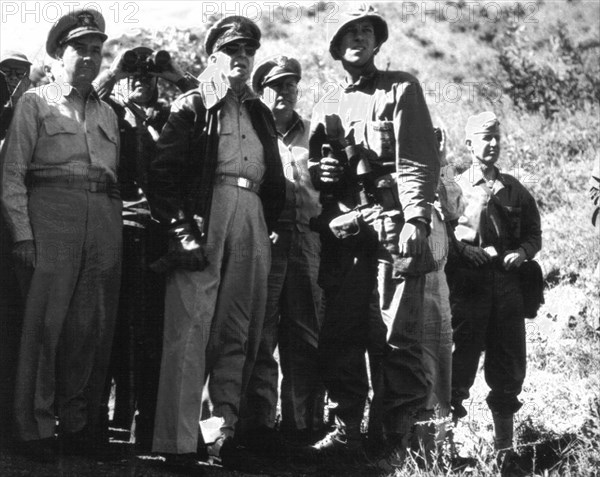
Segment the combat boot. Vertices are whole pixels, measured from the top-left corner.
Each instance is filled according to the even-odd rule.
[[[410,449],[420,466],[427,468],[431,466],[433,462],[433,458],[436,451],[436,445],[435,438],[437,430],[434,421],[434,410],[422,410],[417,415],[416,422],[413,429],[410,444]]]
[[[360,459],[365,459],[365,455],[360,432],[360,422],[352,423],[343,423],[338,417],[336,420],[336,427],[322,439],[312,446],[316,455],[317,459],[333,457],[342,457]]]
[[[527,471],[522,468],[520,464],[520,457],[513,449],[513,437],[514,431],[513,414],[504,415],[497,412],[492,412],[494,424],[494,446],[497,453],[496,460],[498,467],[502,476],[518,477],[527,475]]]
[[[380,472],[384,472],[388,474],[392,474],[403,466],[406,460],[411,439],[411,434],[387,433],[385,446],[383,452],[376,462],[376,466]]]

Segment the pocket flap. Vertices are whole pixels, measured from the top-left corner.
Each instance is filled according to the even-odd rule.
[[[99,128],[103,133],[106,138],[111,142],[115,144],[118,142],[117,137],[114,131],[110,130],[105,126],[103,124],[99,123]]]
[[[79,129],[78,123],[66,117],[61,117],[51,116],[44,119],[44,127],[48,135],[53,136],[59,134],[77,134]]]

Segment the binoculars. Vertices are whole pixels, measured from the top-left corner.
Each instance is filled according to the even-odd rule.
[[[166,70],[169,66],[171,62],[171,58],[170,53],[164,50],[160,50],[149,56],[139,54],[132,50],[128,50],[124,54],[122,62],[123,71],[146,77],[150,73],[160,73]]]

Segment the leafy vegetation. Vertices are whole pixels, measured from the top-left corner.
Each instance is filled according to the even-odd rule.
[[[435,124],[446,127],[453,162],[470,162],[463,144],[463,127],[469,115],[491,108],[501,118],[502,138],[501,167],[521,180],[533,192],[542,213],[544,248],[539,257],[548,286],[547,301],[538,318],[528,323],[528,376],[522,396],[525,404],[518,416],[518,443],[527,468],[535,475],[595,475],[599,462],[598,377],[599,333],[599,278],[593,272],[600,259],[599,235],[590,224],[591,207],[587,198],[587,183],[600,141],[600,121],[599,6],[591,1],[515,2],[459,2],[392,2],[376,4],[390,25],[390,39],[383,46],[375,61],[381,69],[403,69],[416,75],[422,83]],[[313,105],[342,74],[340,66],[329,57],[327,38],[336,27],[333,4],[322,2],[302,7],[300,18],[291,22],[281,6],[259,20],[264,36],[256,61],[281,53],[298,58],[304,68],[299,111],[308,118]],[[440,454],[440,461],[426,470],[411,462],[395,475],[490,475],[498,472],[492,447],[492,427],[484,412],[487,387],[479,375],[473,390],[473,407],[482,410],[454,430],[456,445],[460,452],[471,457],[471,464],[452,473],[447,450]],[[169,49],[184,68],[197,75],[206,59],[201,40],[208,25],[203,25],[195,32],[168,29],[162,32],[143,32],[141,37],[151,38],[155,48]],[[120,39],[122,47],[139,42],[140,37],[130,40]]]
[[[502,132],[501,168],[519,178],[530,190],[538,202],[542,215],[544,247],[539,257],[547,283],[546,302],[536,320],[528,320],[528,375],[521,397],[525,404],[517,416],[517,443],[525,465],[533,475],[556,476],[598,475],[600,464],[600,381],[598,361],[600,354],[600,276],[594,271],[600,260],[599,231],[591,226],[587,184],[594,160],[598,158],[600,122],[600,7],[596,1],[578,0],[491,2],[426,2],[429,10],[424,12],[425,2],[390,2],[376,4],[390,25],[390,40],[383,46],[375,61],[381,69],[401,69],[415,74],[423,85],[435,125],[443,125],[447,131],[452,162],[469,162],[463,142],[467,116],[488,109],[500,116]],[[332,3],[302,4],[300,17],[292,22],[280,8],[273,11],[273,22],[264,14],[259,22],[265,36],[255,62],[280,53],[297,58],[304,68],[299,111],[307,118],[314,104],[341,75],[341,67],[329,57],[327,37],[336,24],[326,21],[334,18]],[[472,391],[471,416],[454,429],[454,442],[461,455],[472,458],[461,470],[451,470],[448,445],[441,452],[439,461],[425,469],[410,461],[396,476],[470,475],[483,476],[498,474],[492,446],[492,425],[485,411],[486,385],[480,372]],[[197,75],[207,63],[202,41],[209,24],[194,30],[167,29],[155,32],[142,29],[136,37],[123,37],[107,44],[107,63],[118,49],[145,44],[170,51],[183,68]],[[167,85],[161,85],[171,99],[177,92]],[[348,469],[338,469],[342,475],[352,475]]]

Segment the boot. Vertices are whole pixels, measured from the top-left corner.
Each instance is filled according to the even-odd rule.
[[[497,412],[492,412],[494,427],[494,445],[496,451],[505,451],[513,448],[513,414],[503,415]]]
[[[389,474],[394,474],[396,470],[401,469],[404,465],[408,452],[408,448],[410,444],[411,434],[387,433],[386,438],[385,445],[380,457],[376,460],[376,465],[379,471]]]
[[[334,456],[343,457],[351,457],[360,460],[364,460],[365,456],[361,437],[359,420],[353,421],[348,420],[345,422],[338,417],[336,419],[336,428],[312,446],[318,459]]]
[[[436,445],[435,441],[436,429],[434,421],[434,410],[421,410],[417,415],[410,443],[410,448],[420,466],[427,468],[433,463],[433,457],[435,453]]]
[[[521,466],[520,457],[513,449],[513,414],[506,415],[502,415],[496,412],[492,413],[494,424],[494,445],[497,452],[496,461],[502,477],[519,477],[528,475],[527,471]]]

